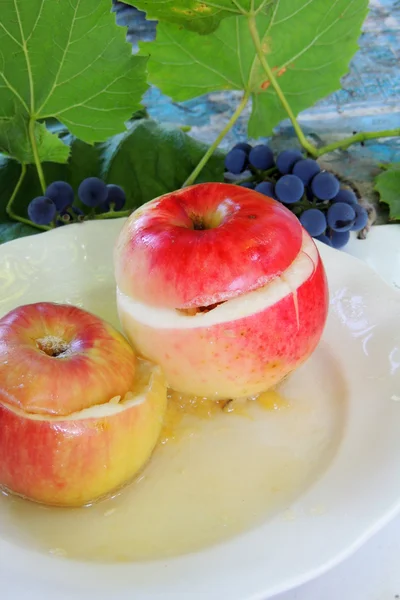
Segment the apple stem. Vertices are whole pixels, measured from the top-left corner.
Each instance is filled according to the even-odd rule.
[[[27,168],[25,163],[21,163],[21,172],[15,187],[5,209],[7,214],[11,219],[44,231],[50,230],[52,227],[38,225],[34,223],[30,220],[20,216],[16,214],[13,210],[12,206],[15,199],[20,189],[22,184],[25,177]]]
[[[239,105],[225,126],[204,155],[196,167],[183,184],[182,187],[186,187],[194,184],[198,176],[223,139],[235,124],[249,101],[250,95],[250,91],[246,91]]]

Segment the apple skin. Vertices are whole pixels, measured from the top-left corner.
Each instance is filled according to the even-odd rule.
[[[192,265],[191,233],[195,245],[200,245],[197,234],[206,234],[211,230],[197,231],[180,225],[183,241],[179,243],[180,230],[169,230],[169,237],[158,228],[169,217],[173,225],[177,223],[175,198],[171,212],[168,195],[141,207],[137,215],[133,214],[125,225],[115,248],[117,303],[122,328],[138,354],[160,365],[166,376],[168,385],[179,392],[214,398],[237,398],[255,395],[279,383],[284,377],[303,363],[315,349],[321,337],[327,317],[329,299],[326,276],[316,245],[291,212],[279,203],[251,190],[227,184],[202,184],[196,187],[199,219],[202,215],[200,199],[204,197],[204,212],[210,204],[209,196],[215,194],[214,211],[228,198],[250,206],[254,219],[240,218],[231,225],[228,237],[222,234],[222,246],[218,243],[219,219],[213,230],[218,247],[212,254],[222,274],[219,279],[216,268],[211,270],[212,288],[211,297],[205,298],[210,277],[207,258]],[[225,298],[222,303],[208,311],[189,316],[180,309],[195,302],[218,298]],[[242,285],[241,294],[225,295],[226,288],[221,287],[219,296],[215,291],[223,283],[227,265],[230,273],[235,272]],[[192,187],[179,193],[179,202],[185,206],[185,192],[189,196],[187,213],[193,208]],[[270,258],[260,262],[258,258],[264,250],[260,240],[265,239]],[[240,261],[249,248],[257,248],[252,261]],[[261,222],[264,230],[254,227],[254,222]],[[254,299],[260,293],[265,305]],[[177,257],[171,248],[174,244],[179,249]],[[208,223],[212,222],[213,213],[207,212]],[[252,287],[255,281],[263,281],[262,286]],[[150,269],[147,285],[144,270]],[[184,268],[182,256],[186,257],[188,264]],[[250,277],[254,263],[255,278]],[[143,259],[146,252],[151,256]]]
[[[128,309],[120,296],[118,300],[119,316],[123,328],[141,355],[161,365],[166,375],[169,386],[183,393],[194,394],[211,398],[237,398],[255,395],[277,384],[289,373],[300,366],[312,354],[320,339],[327,316],[328,302],[327,283],[322,263],[319,258],[314,273],[297,290],[295,299],[291,293],[271,306],[246,317],[202,327],[190,328],[158,328],[141,322]]]
[[[302,245],[302,229],[297,218],[280,203],[251,190],[229,184],[209,183],[195,185],[152,200],[135,211],[124,225],[115,247],[115,274],[118,287],[123,293],[152,305],[174,308],[185,308],[211,305],[259,288],[286,270],[296,257]]]
[[[0,487],[34,501],[57,506],[80,506],[96,500],[123,486],[140,470],[149,458],[157,442],[163,422],[167,400],[166,380],[159,367],[150,364],[147,379],[143,380],[134,351],[123,336],[100,318],[73,306],[49,303],[37,303],[19,307],[0,319]],[[47,343],[46,350],[63,349],[58,356],[47,354],[43,349],[43,340]]]
[[[135,354],[126,339],[109,324],[88,312],[74,306],[45,302],[19,306],[0,319],[0,403],[5,403],[30,413],[48,415],[66,415],[106,401],[114,396],[123,395],[132,388],[135,377]],[[68,344],[68,353],[60,357],[49,356],[38,348],[38,340],[52,336]]]
[[[167,402],[165,378],[157,367],[153,373],[150,389],[144,402],[126,408],[117,413],[96,417],[84,416],[81,411],[67,418],[32,418],[21,412],[4,405],[0,405],[0,486],[13,493],[37,502],[55,506],[78,507],[96,501],[127,484],[148,461],[160,435]]]

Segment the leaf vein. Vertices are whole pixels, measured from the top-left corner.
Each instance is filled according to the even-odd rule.
[[[34,32],[35,31],[41,16],[43,9],[45,1],[46,0],[42,0],[38,13],[38,14],[32,29],[29,35],[26,39],[26,44],[30,40]]]
[[[72,19],[68,39],[55,77],[53,84],[46,98],[42,104],[38,111],[38,115],[40,115],[46,105],[51,97],[58,83],[58,79],[65,62],[66,56],[70,47],[72,34],[78,10],[79,10],[81,0],[77,0]]]
[[[57,83],[54,87],[59,87],[66,84],[71,82],[72,81],[76,78],[80,76],[86,71],[92,67],[97,62],[101,59],[108,49],[113,43],[115,39],[115,38],[109,40],[107,44],[103,49],[101,53],[95,57],[93,61],[87,65],[83,69],[67,79]]]
[[[14,37],[11,33],[4,25],[0,20],[0,26],[3,30],[13,41],[16,44],[20,47],[22,48],[23,46],[21,42]]]
[[[199,65],[213,73],[217,75],[231,85],[236,89],[238,88],[237,84],[229,79],[220,72],[214,69],[210,66],[200,61],[190,52],[183,46],[173,39],[169,33],[170,32],[166,32],[167,37],[170,39],[171,44],[177,46],[192,59],[194,63]]]
[[[294,56],[289,59],[283,64],[282,63],[281,68],[284,68],[302,56],[311,48],[316,45],[317,41],[338,22],[340,17],[333,21],[323,30],[319,33],[312,39],[310,43]],[[356,0],[350,0],[349,4],[346,6],[346,11],[351,4]],[[335,0],[334,5],[336,5],[340,0]],[[331,45],[333,42],[329,44],[318,44],[321,45]]]

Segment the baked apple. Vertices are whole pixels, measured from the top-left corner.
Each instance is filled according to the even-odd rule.
[[[166,385],[160,369],[148,364],[146,373],[142,362],[138,365],[134,351],[123,336],[103,320],[77,307],[51,303],[38,303],[18,307],[0,319],[0,487],[32,500],[50,505],[80,506],[107,495],[133,478],[149,458],[160,434],[166,405]]]
[[[325,273],[316,245],[293,214],[279,202],[246,188],[228,184],[210,183],[195,185],[157,198],[140,207],[126,221],[116,243],[114,259],[119,317],[124,331],[138,353],[161,366],[171,387],[180,392],[216,398],[234,398],[252,396],[273,386],[307,359],[318,344],[326,321],[328,305],[328,291]]]

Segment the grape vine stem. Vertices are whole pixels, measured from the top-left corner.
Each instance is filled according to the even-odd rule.
[[[41,162],[38,150],[36,141],[35,130],[36,121],[32,116],[29,121],[29,136],[33,154],[36,168],[38,175],[39,180],[42,190],[43,195],[46,189],[46,184]]]
[[[120,211],[110,211],[106,213],[102,213],[94,215],[92,219],[99,220],[104,220],[118,218],[128,217],[133,211],[133,209],[126,209],[128,210]]]
[[[221,142],[234,125],[240,116],[249,101],[250,95],[250,91],[246,91],[239,105],[225,126],[214,141],[192,172],[183,184],[182,187],[186,187],[192,185],[196,180],[198,176]]]
[[[10,219],[17,221],[30,226],[34,227],[43,231],[47,231],[51,229],[51,227],[38,225],[27,219],[16,214],[12,209],[12,205],[20,189],[26,174],[26,166],[23,162],[21,165],[21,172],[15,187],[9,200],[6,206],[6,212]]]
[[[290,106],[276,79],[272,70],[268,63],[263,51],[261,41],[258,32],[256,19],[254,15],[248,15],[248,24],[251,36],[261,65],[277,95],[292,124],[299,141],[303,147],[311,156],[316,157],[318,153],[317,148],[306,139],[304,134],[294,115]]]
[[[343,150],[356,143],[360,143],[371,139],[375,139],[389,137],[393,137],[400,136],[400,128],[390,130],[384,130],[369,132],[360,132],[354,135],[332,143],[322,147],[317,150],[315,157],[319,157],[325,154],[333,151],[339,149]]]

